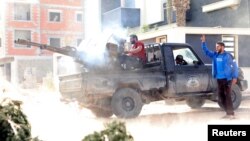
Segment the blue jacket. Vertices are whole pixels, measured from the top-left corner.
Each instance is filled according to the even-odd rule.
[[[223,62],[222,60],[225,75],[227,80],[232,80],[234,78],[238,79],[238,67],[236,63],[231,54],[225,51],[224,52],[224,53],[220,55],[223,55]],[[213,59],[212,66],[212,74],[215,79],[216,77],[217,70],[216,65],[216,58],[219,54],[218,53],[214,51],[210,51],[207,47],[206,43],[204,41],[202,44],[202,48],[205,54],[211,58]]]

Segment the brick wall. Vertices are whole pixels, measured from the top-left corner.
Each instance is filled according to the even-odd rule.
[[[30,30],[31,32],[31,39],[34,41],[39,41],[39,20],[37,14],[38,16],[39,10],[39,5],[35,4],[31,4],[31,20],[29,21],[18,21],[14,20],[14,3],[8,3],[8,9],[10,9],[6,11],[6,29],[5,33],[6,41],[6,54],[15,56],[16,55],[25,55],[29,56],[33,55],[37,55],[36,52],[37,49],[35,48],[16,48],[14,43],[15,31],[16,30]]]
[[[67,42],[76,42],[76,39],[83,38],[83,22],[76,22],[76,13],[83,11],[82,7],[81,0],[40,0],[40,3],[30,3],[30,13],[31,13],[29,21],[20,21],[14,20],[14,1],[7,1],[7,5],[6,9],[8,9],[5,14],[6,21],[4,34],[5,34],[6,55],[15,57],[15,67],[11,70],[13,77],[11,80],[15,83],[21,84],[28,88],[35,88],[37,83],[42,83],[43,80],[48,74],[53,72],[53,65],[52,52],[44,50],[41,51],[38,47],[29,47],[31,48],[23,47],[19,48],[15,47],[14,41],[15,37],[15,30],[27,30],[31,31],[31,41],[40,43],[45,44],[49,44],[49,37],[57,37],[61,38],[61,45],[63,46],[67,45]],[[53,10],[59,11],[62,13],[61,22],[49,22],[49,11]]]
[[[81,0],[40,0],[41,5],[42,4],[57,5],[74,6],[78,6],[77,7],[81,5]]]
[[[39,4],[31,4],[31,21],[18,21],[14,20],[14,2],[8,2],[8,9],[10,9],[6,11],[6,33],[5,31],[6,39],[6,54],[16,56],[14,55],[23,56],[36,56],[41,55],[39,50],[35,47],[27,48],[16,48],[14,42],[15,34],[14,36],[15,30],[31,30],[31,40],[35,42],[43,43],[44,44],[48,44],[49,38],[52,37],[58,37],[62,39],[62,45],[66,45],[65,41],[71,38],[72,42],[79,38],[83,38],[83,22],[76,22],[76,13],[84,11],[82,9],[81,0],[41,0]],[[49,22],[49,10],[57,10],[61,11],[61,22]],[[42,51],[43,55],[52,55],[52,53],[48,51]]]

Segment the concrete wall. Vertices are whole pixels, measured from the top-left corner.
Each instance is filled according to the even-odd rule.
[[[191,0],[191,10],[192,18],[188,23],[187,21],[187,26],[198,27],[214,27],[218,26],[225,27],[250,27],[250,1],[248,0],[241,0],[239,7],[235,8],[230,8],[230,7],[213,11],[206,13],[202,12],[202,6],[216,2],[220,1],[222,0]]]
[[[243,92],[245,93],[250,93],[250,75],[249,71],[250,73],[250,68],[240,68],[242,69],[244,74],[244,78],[248,81],[248,89]]]
[[[245,35],[243,36],[243,35],[238,37],[240,38],[238,39],[239,43],[238,45],[239,47],[238,51],[239,53],[239,66],[246,67],[250,67],[250,54],[249,56],[250,50],[250,35]],[[250,34],[250,30],[249,28],[249,32]]]
[[[100,1],[102,0],[94,0],[96,1],[90,0],[84,0],[84,30],[85,38],[91,38],[96,36],[97,35],[101,32],[101,3]]]
[[[36,88],[37,86],[37,84],[42,84],[42,82],[43,78],[47,76],[48,73],[53,73],[53,65],[52,56],[50,57],[45,57],[47,56],[43,57],[15,57],[15,61],[12,64],[12,82],[14,82],[16,84],[20,84],[20,86],[27,88]]]

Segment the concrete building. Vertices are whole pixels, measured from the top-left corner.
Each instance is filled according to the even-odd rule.
[[[16,44],[15,45],[14,41],[20,38],[29,40],[34,42],[38,42],[44,44],[48,44],[52,46],[58,47],[67,46],[76,46],[80,43],[83,38],[83,11],[82,4],[81,0],[68,1],[68,0],[14,0],[10,1],[5,1],[3,3],[6,7],[5,13],[2,18],[5,20],[4,25],[4,29],[2,30],[2,34],[4,46],[1,51],[4,56],[9,56],[14,57],[14,60],[9,67],[10,73],[8,74],[10,78],[12,83],[20,84],[27,88],[35,88],[39,84],[43,83],[43,78],[48,75],[53,73],[53,53],[31,46],[27,46]]]
[[[5,8],[5,3],[6,2],[2,1],[0,3],[0,79],[4,79],[8,80],[12,79],[10,77],[10,70],[11,62],[15,59],[12,57],[6,57],[5,54],[5,25],[4,27],[5,23],[5,18],[4,18],[6,6]]]

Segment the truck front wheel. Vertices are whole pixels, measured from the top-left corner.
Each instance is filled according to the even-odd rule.
[[[112,110],[115,115],[120,118],[132,118],[136,117],[140,114],[143,104],[141,96],[137,91],[131,88],[123,88],[116,91],[112,97],[111,104]]]
[[[231,93],[231,97],[233,105],[233,109],[235,110],[238,109],[239,105],[240,106],[242,98],[242,94],[239,87],[238,86],[234,84],[235,85],[232,85],[231,89],[232,89]],[[221,101],[219,99],[218,101],[218,105],[219,105],[221,109],[225,109],[225,108]]]
[[[205,103],[205,99],[200,97],[188,97],[186,100],[187,105],[193,109],[197,109],[202,107]]]

